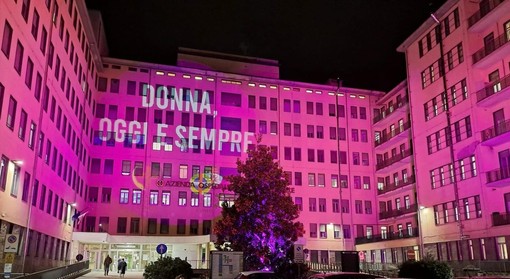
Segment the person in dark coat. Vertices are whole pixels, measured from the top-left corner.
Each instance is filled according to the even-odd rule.
[[[119,265],[120,277],[125,277],[126,267],[127,269],[127,264],[123,258],[122,258],[120,262],[119,261]]]
[[[109,273],[111,263],[112,265],[112,260],[110,256],[108,254],[104,261],[104,274],[106,277]]]

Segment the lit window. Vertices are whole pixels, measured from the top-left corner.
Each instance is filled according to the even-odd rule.
[[[133,190],[133,204],[141,204],[141,196],[142,194],[141,190]]]
[[[178,198],[178,205],[181,206],[186,206],[187,200],[187,193],[183,191],[179,191]]]
[[[188,176],[188,165],[183,165],[182,163],[179,167],[179,178],[184,179],[186,179]]]
[[[159,191],[157,191],[151,190],[150,193],[150,197],[149,204],[153,205],[157,205],[158,203],[158,197]]]
[[[171,195],[170,191],[163,191],[162,193],[161,200],[161,204],[164,205],[170,205],[170,196],[171,198],[170,193]]]
[[[129,190],[125,189],[121,189],[120,196],[120,204],[127,204],[129,201]]]

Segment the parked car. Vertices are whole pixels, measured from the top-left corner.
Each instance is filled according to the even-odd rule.
[[[331,273],[321,273],[315,274],[307,278],[310,279],[367,279],[386,278],[381,276],[362,273],[348,272],[335,272]]]
[[[243,271],[236,276],[235,279],[281,279],[271,271]]]

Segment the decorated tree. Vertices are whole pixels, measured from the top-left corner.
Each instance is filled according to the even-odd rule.
[[[303,224],[296,221],[299,215],[299,210],[291,198],[288,179],[279,164],[273,160],[270,148],[258,144],[256,149],[248,151],[249,157],[245,162],[238,160],[237,165],[238,175],[227,177],[229,183],[229,190],[236,194],[236,199],[234,205],[223,204],[222,217],[216,224],[214,231],[217,236],[216,247],[221,250],[243,251],[244,255],[245,267],[251,270],[256,270],[266,268],[276,269],[290,262],[290,251],[294,242],[304,233]]]

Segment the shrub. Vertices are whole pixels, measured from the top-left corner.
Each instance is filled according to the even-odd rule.
[[[184,261],[179,258],[163,257],[154,262],[149,263],[146,267],[143,275],[145,279],[173,279],[180,275],[184,278],[191,278],[193,273],[191,266],[188,262]]]
[[[450,266],[446,263],[431,259],[425,259],[421,261],[407,261],[402,264],[400,268],[398,276],[407,278],[428,279],[453,279],[453,272]]]

